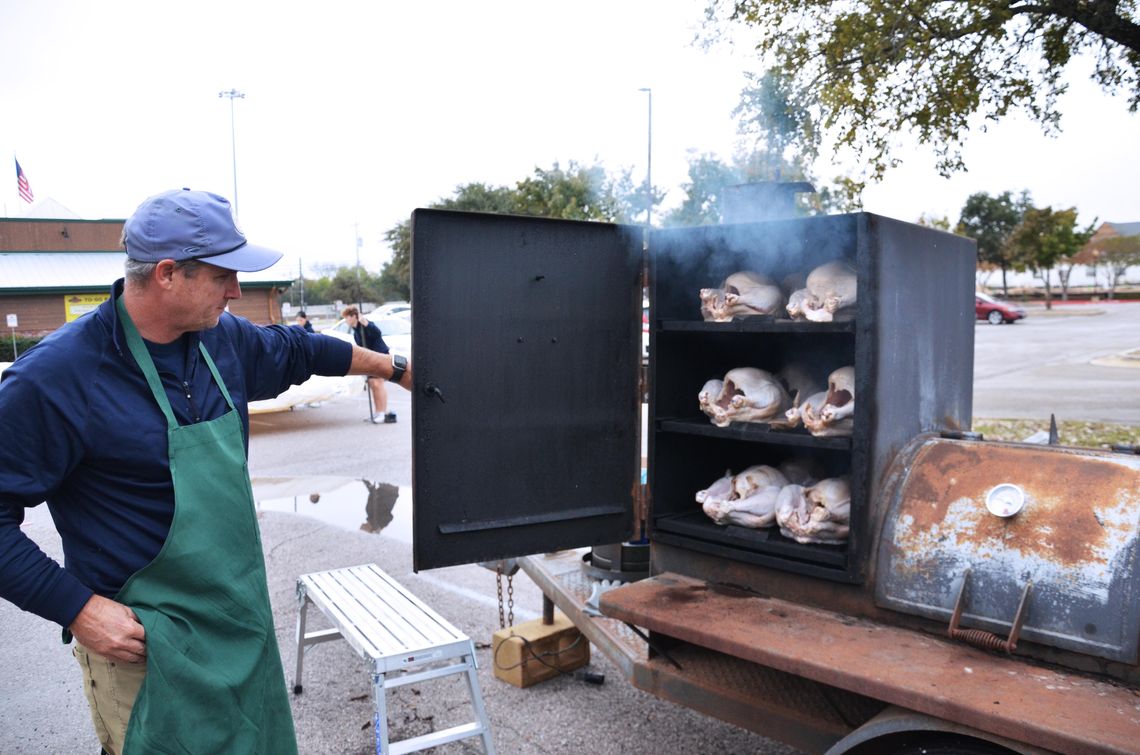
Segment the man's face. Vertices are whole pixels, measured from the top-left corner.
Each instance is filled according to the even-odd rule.
[[[173,271],[173,285],[172,290],[175,307],[171,314],[177,318],[179,327],[186,333],[215,327],[230,301],[242,297],[236,272],[205,263],[192,270],[177,268]]]
[[[357,327],[359,320],[359,316],[355,314],[350,314],[345,317],[345,320],[348,325],[353,328]]]

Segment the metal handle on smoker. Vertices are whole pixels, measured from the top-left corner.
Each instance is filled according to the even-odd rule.
[[[423,389],[423,393],[428,396],[438,398],[442,403],[446,403],[442,392],[436,383],[428,382]]]
[[[949,638],[958,639],[984,649],[1003,650],[1008,653],[1014,651],[1025,618],[1029,594],[1032,586],[1031,582],[1026,582],[1014,619],[1008,639],[1004,639],[988,631],[977,629],[960,629],[959,624],[964,607],[966,588],[972,570],[967,569],[963,575],[963,580],[948,630]]]

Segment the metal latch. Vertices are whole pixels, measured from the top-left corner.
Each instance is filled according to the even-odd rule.
[[[1018,638],[1027,613],[1028,600],[1033,582],[1027,582],[1023,590],[1008,638],[1004,639],[986,630],[958,628],[964,608],[965,598],[971,570],[967,569],[963,574],[962,583],[947,633],[951,639],[961,640],[981,648],[992,650],[1003,650],[1010,654],[1016,647]]]

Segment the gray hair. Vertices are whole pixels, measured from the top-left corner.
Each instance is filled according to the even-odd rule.
[[[124,263],[125,278],[133,284],[144,286],[153,275],[157,262],[145,262],[132,259],[128,256]],[[181,269],[186,277],[194,277],[202,263],[195,258],[175,262],[175,269]],[[125,224],[118,243],[125,252],[127,248],[127,237]]]
[[[151,279],[158,263],[140,261],[127,257],[124,264],[125,276],[127,280],[136,285],[144,285]],[[186,277],[194,277],[202,264],[198,259],[189,259],[175,262],[175,269],[182,270]]]

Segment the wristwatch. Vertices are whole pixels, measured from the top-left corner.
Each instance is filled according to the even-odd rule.
[[[390,382],[397,383],[401,380],[407,370],[408,364],[407,358],[401,355],[391,354],[392,374],[388,379]]]

